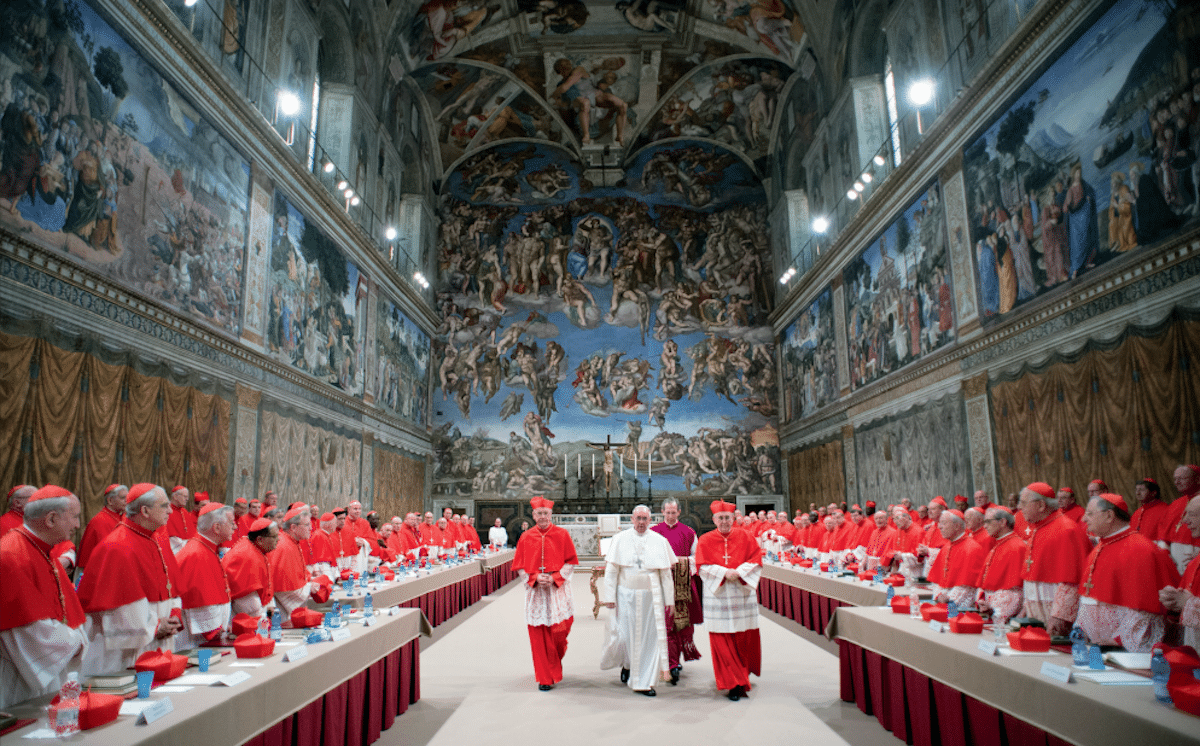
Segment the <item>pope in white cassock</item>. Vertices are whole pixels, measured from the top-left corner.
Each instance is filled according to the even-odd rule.
[[[638,505],[632,513],[633,527],[614,536],[607,551],[602,600],[615,616],[615,630],[610,622],[610,637],[602,654],[601,669],[608,669],[620,664],[622,681],[635,691],[647,696],[655,696],[654,684],[657,679],[665,681],[669,678],[665,609],[674,605],[673,565],[677,558],[668,541],[658,533],[649,530],[651,515],[648,506]]]
[[[489,544],[499,547],[505,547],[508,542],[508,534],[502,523],[501,519],[497,518],[494,525],[489,530]]]

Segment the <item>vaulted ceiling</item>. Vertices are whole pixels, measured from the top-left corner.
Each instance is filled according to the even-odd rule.
[[[536,142],[558,150],[584,168],[625,167],[666,143],[687,139],[705,142],[744,162],[760,179],[769,175],[766,164],[780,105],[793,77],[803,77],[827,99],[829,82],[820,80],[819,53],[795,4],[812,0],[588,0],[393,0],[383,15],[391,20],[386,32],[364,7],[383,3],[349,2],[348,35],[354,47],[357,81],[381,93],[374,102],[385,122],[402,88],[423,97],[436,146],[433,167],[435,180],[446,181],[458,166],[501,143]],[[844,57],[851,24],[826,22],[836,37],[826,46]],[[853,18],[853,0],[836,0],[819,14],[827,18],[841,11]]]

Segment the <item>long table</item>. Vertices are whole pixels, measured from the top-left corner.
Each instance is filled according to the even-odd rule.
[[[812,631],[823,634],[838,608],[846,606],[881,606],[886,602],[887,586],[879,584],[865,584],[859,580],[846,577],[833,577],[811,569],[764,564],[758,590],[759,603],[768,609],[798,623]],[[919,594],[927,598],[931,593],[928,589],[920,589]],[[900,588],[897,592],[908,593],[907,589]]]
[[[399,576],[394,580],[371,584],[369,589],[375,609],[397,606],[419,608],[435,628],[480,600],[483,595],[494,592],[514,578],[511,568],[514,551],[509,551],[470,560],[457,565],[435,567],[416,576]],[[360,588],[356,588],[349,594],[337,589],[324,604],[309,603],[314,608],[326,610],[336,601],[360,610],[364,603],[366,592]]]
[[[513,568],[513,559],[515,555],[515,549],[509,549],[486,556],[480,560],[484,581],[484,594],[490,594],[504,587],[517,578],[517,574]]]
[[[137,725],[135,716],[122,716],[104,726],[84,732],[71,742],[83,746],[170,744],[176,746],[249,743],[258,746],[355,746],[372,743],[420,698],[419,635],[430,631],[419,610],[399,609],[394,616],[380,615],[376,624],[366,627],[351,623],[349,640],[307,645],[308,656],[290,663],[281,660],[289,647],[277,647],[272,657],[241,662],[263,663],[261,667],[241,668],[232,652],[210,666],[210,673],[224,675],[245,671],[251,678],[234,686],[198,686],[184,693],[151,693],[151,701],[170,697],[174,710],[150,725]],[[45,706],[52,697],[44,696],[11,708],[18,717],[40,718],[38,722],[5,737],[15,743],[24,734],[45,726]],[[298,641],[300,632],[288,633],[283,642]]]
[[[1066,743],[1088,746],[1111,743],[1200,744],[1200,720],[1157,702],[1150,686],[1106,686],[1083,682],[1063,684],[1039,673],[1045,661],[1070,667],[1071,656],[1053,651],[1043,655],[991,656],[977,649],[983,636],[933,632],[928,624],[878,607],[839,608],[827,633],[838,640],[841,664],[841,698],[876,716],[882,726],[913,746],[1032,744],[1055,746]]]

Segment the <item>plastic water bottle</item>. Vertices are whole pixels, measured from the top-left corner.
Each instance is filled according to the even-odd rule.
[[[68,737],[80,731],[79,722],[81,687],[77,672],[70,672],[59,693],[59,703],[55,706],[52,718],[52,724],[55,734],[60,737]]]
[[[998,647],[1005,645],[1007,641],[1006,631],[1007,625],[1006,620],[1001,620],[993,617],[993,636],[995,645]]]
[[[886,604],[890,606],[895,595],[895,587],[888,584],[886,594]]]
[[[259,620],[256,629],[256,633],[258,636],[265,637],[269,634],[269,623],[266,616],[259,617]]]
[[[331,628],[335,629],[341,627],[341,614],[342,614],[340,602],[334,602],[331,609],[331,613],[330,617],[331,621]]]
[[[1086,637],[1080,627],[1076,625],[1072,629],[1069,636],[1071,641],[1071,645],[1073,664],[1078,667],[1084,667],[1088,665],[1088,653]]]
[[[364,601],[363,614],[366,617],[370,617],[374,615],[373,608],[373,602],[372,595],[368,592],[365,597]]]
[[[1158,701],[1168,704],[1172,704],[1172,699],[1167,687],[1167,683],[1170,677],[1171,669],[1170,664],[1165,660],[1161,647],[1153,651],[1150,668],[1155,695]]]
[[[277,642],[282,640],[282,630],[281,626],[282,622],[282,615],[280,610],[277,607],[272,615],[270,630],[270,639]]]
[[[953,601],[949,601],[947,605],[947,611],[948,609],[947,617],[948,619],[956,617],[959,613],[957,604]]]
[[[921,619],[921,614],[918,590],[914,587],[910,591],[909,595],[910,601],[910,616],[914,619]]]

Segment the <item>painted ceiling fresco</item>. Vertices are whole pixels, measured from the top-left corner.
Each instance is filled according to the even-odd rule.
[[[382,42],[393,84],[406,77],[425,97],[437,137],[440,174],[445,179],[463,158],[501,140],[539,140],[563,145],[588,163],[584,153],[589,147],[615,149],[619,165],[627,168],[639,149],[672,138],[711,140],[735,151],[749,163],[764,157],[776,119],[777,100],[802,59],[812,59],[806,28],[790,0],[703,0],[690,6],[680,0],[618,0],[612,3],[577,0],[437,0],[421,3],[409,0],[411,7]]]

